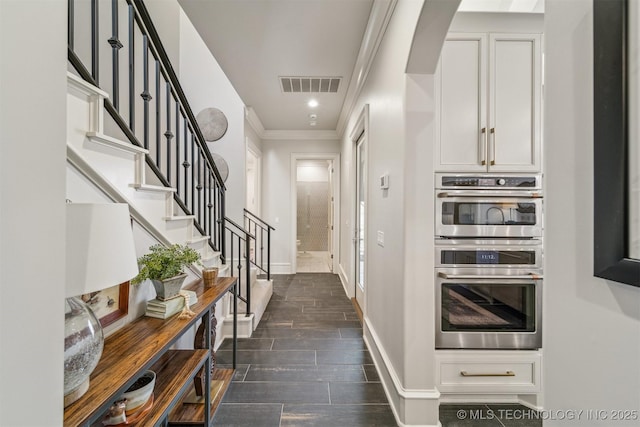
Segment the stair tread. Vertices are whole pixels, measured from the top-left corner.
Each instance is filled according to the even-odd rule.
[[[103,98],[108,99],[109,97],[108,93],[97,87],[87,82],[80,77],[70,72],[67,72],[67,80],[68,84],[88,96],[91,95],[97,95]]]
[[[104,134],[97,132],[87,132],[86,135],[94,142],[98,143],[129,152],[136,154],[147,154],[149,151],[146,149]]]
[[[202,256],[202,261],[208,261],[217,258],[222,254],[219,252],[212,251],[212,252]]]
[[[188,244],[193,243],[197,243],[209,240],[210,238],[210,236],[206,235],[207,236],[202,236],[192,237],[185,242]]]
[[[166,221],[178,221],[195,219],[195,216],[193,215],[183,215],[181,216],[173,216],[163,217],[162,219]]]
[[[151,191],[172,193],[177,191],[176,190],[176,189],[168,187],[153,185],[146,184],[135,183],[129,185],[137,190]]]

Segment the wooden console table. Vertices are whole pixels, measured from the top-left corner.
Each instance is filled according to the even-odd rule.
[[[146,370],[157,372],[153,408],[135,424],[142,426],[163,425],[209,425],[215,410],[231,382],[234,369],[215,369],[212,375],[209,369],[204,370],[207,384],[213,379],[223,381],[222,387],[213,402],[208,389],[205,394],[205,404],[182,403],[185,394],[193,385],[193,378],[203,366],[210,366],[212,342],[208,343],[210,349],[170,350],[171,346],[200,319],[207,323],[205,336],[209,336],[210,319],[215,303],[228,292],[234,293],[234,307],[237,302],[236,289],[237,279],[232,277],[219,277],[214,286],[205,288],[202,279],[185,288],[196,292],[199,301],[190,308],[196,314],[190,319],[178,319],[178,314],[165,320],[142,316],[105,339],[104,350],[100,361],[90,378],[89,391],[64,410],[64,426],[83,426],[102,425],[101,420],[108,409],[136,380]]]

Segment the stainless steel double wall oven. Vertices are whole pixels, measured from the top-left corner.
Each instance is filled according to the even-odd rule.
[[[540,175],[502,175],[436,174],[436,258],[435,262],[436,298],[436,349],[536,349],[541,347],[542,335],[541,311],[543,283],[542,214],[542,188]]]

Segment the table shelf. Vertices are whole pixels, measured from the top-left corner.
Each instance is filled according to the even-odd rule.
[[[236,278],[226,277],[219,277],[214,286],[205,287],[201,279],[186,288],[195,291],[198,297],[198,302],[190,307],[195,314],[191,319],[178,319],[178,314],[166,320],[143,316],[128,324],[106,339],[101,360],[91,376],[89,390],[81,398],[64,409],[64,426],[77,426],[90,425],[101,418],[115,400],[134,383],[137,378],[148,369],[155,370],[157,377],[154,392],[155,399],[153,408],[145,417],[144,425],[153,425],[165,418],[187,389],[194,375],[209,359],[210,350],[170,350],[171,346],[200,319],[208,314],[216,302],[237,284]]]

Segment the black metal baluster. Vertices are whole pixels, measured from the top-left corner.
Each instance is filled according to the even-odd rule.
[[[143,91],[140,96],[144,101],[144,108],[143,113],[144,117],[143,126],[143,144],[145,149],[149,149],[149,102],[152,98],[152,97],[149,91],[149,80],[148,49],[148,37],[143,34]]]
[[[98,0],[91,0],[91,31],[92,71],[92,76],[96,84],[99,85],[99,43],[98,39],[99,31],[99,15]]]
[[[231,256],[230,269],[230,276],[235,278],[234,273],[233,257],[234,241],[234,233],[230,231],[230,252]],[[241,295],[241,285],[238,289],[238,294]],[[240,278],[238,278],[238,279],[240,283]]]
[[[186,207],[188,200],[188,169],[190,165],[188,161],[188,137],[187,139],[188,134],[187,131],[188,125],[185,119],[184,128],[184,143],[183,141],[184,149],[183,153],[184,157],[184,160],[182,164],[184,171],[184,199],[183,201]]]
[[[178,197],[180,198],[180,137],[181,133],[180,126],[180,118],[183,117],[180,110],[177,101],[176,104],[176,141],[174,145],[176,150],[175,161],[175,168],[176,184],[175,186]]]
[[[208,169],[207,176],[207,185],[206,189],[207,199],[206,203],[207,209],[207,222],[210,238],[213,244],[215,250],[215,231],[213,227],[212,218],[212,206],[213,208],[212,199],[211,172]]]
[[[68,45],[69,49],[74,50],[74,46],[75,14],[75,0],[68,0]]]
[[[246,317],[250,317],[251,313],[251,283],[250,276],[251,278],[250,259],[250,246],[251,238],[248,233],[245,233],[245,267],[246,289]]]
[[[167,131],[163,134],[166,138],[166,169],[167,167],[166,177],[168,182],[171,183],[171,141],[174,136],[171,130],[171,90],[170,83],[166,81],[166,110],[167,108],[166,117]],[[176,114],[177,116],[177,109]]]
[[[130,3],[128,8],[129,12],[128,20],[129,50],[129,121],[129,127],[132,132],[135,133],[135,59],[134,55],[135,51],[134,34],[135,36],[134,26],[135,18],[133,6]]]
[[[271,228],[268,228],[267,231],[267,280],[270,280],[270,244]]]
[[[155,134],[156,138],[156,164],[160,170],[161,168],[161,117],[160,76],[160,65],[158,60],[156,58],[155,63],[155,82],[156,110],[155,114],[156,118],[156,130]]]
[[[195,180],[195,136],[193,131],[191,137],[191,160],[192,164],[191,173],[191,186],[190,184],[191,192],[191,211],[192,215],[196,215],[195,210],[195,185],[196,187]]]
[[[235,258],[237,262],[238,276],[237,274],[238,279],[241,284],[240,289],[242,290],[243,277],[242,274],[242,266],[241,262],[242,256],[242,251],[241,238],[239,234],[238,236],[238,253],[236,258],[235,256]],[[245,293],[246,291],[247,285],[246,287],[245,285]],[[245,301],[245,308],[246,306],[246,299]],[[233,264],[233,259],[232,262]]]
[[[112,0],[112,37],[108,39],[108,42],[112,48],[112,77],[113,87],[112,100],[114,108],[119,111],[119,50],[124,46],[119,39],[119,31],[118,24],[119,20],[118,9],[118,0]]]
[[[263,267],[264,253],[264,228],[260,226],[260,267]]]
[[[226,254],[226,243],[224,230],[226,225],[225,222],[226,221],[225,216],[226,211],[225,200],[225,196],[222,188],[219,188],[219,215],[220,221],[221,244],[220,249],[223,254]]]
[[[199,224],[205,224],[202,220],[202,207],[203,203],[202,200],[203,194],[202,190],[203,188],[202,181],[204,178],[204,174],[201,175],[202,170],[202,161],[203,159],[202,154],[198,148],[197,167],[197,175],[196,173],[197,183],[196,187],[197,193],[197,216]]]

